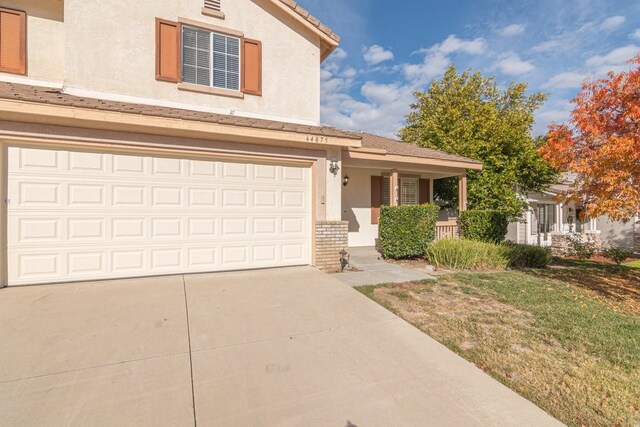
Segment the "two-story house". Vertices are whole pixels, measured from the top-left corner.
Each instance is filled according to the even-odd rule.
[[[482,168],[478,162],[364,133],[348,132],[320,125],[320,65],[339,45],[339,37],[292,0],[141,0],[124,3],[116,0],[0,0],[0,186],[4,202],[0,209],[0,286],[313,264],[328,270],[339,266],[339,251],[347,246],[372,246],[377,236],[379,205],[431,202],[433,179],[458,175],[464,200],[466,170]]]

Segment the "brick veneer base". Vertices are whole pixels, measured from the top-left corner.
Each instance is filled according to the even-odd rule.
[[[347,249],[348,243],[348,221],[317,221],[315,228],[315,266],[324,271],[329,272],[336,272],[341,270],[340,257],[340,251]]]

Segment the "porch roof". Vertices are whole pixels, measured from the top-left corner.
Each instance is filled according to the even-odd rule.
[[[467,169],[478,170],[482,170],[482,163],[476,160],[469,158],[452,154],[442,151],[419,146],[415,144],[409,143],[364,132],[353,132],[354,137],[360,137],[362,141],[362,148],[349,147],[347,151],[350,156],[354,158],[362,158],[366,157],[372,160],[383,160],[409,163],[451,166]]]

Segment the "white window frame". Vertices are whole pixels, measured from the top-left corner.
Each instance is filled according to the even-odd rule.
[[[242,41],[240,37],[233,36],[216,32],[203,28],[186,25],[182,25],[181,34],[180,59],[181,71],[181,79],[184,79],[184,33],[185,29],[191,29],[189,30],[208,32],[209,34],[209,85],[207,86],[194,82],[186,82],[191,84],[236,92],[241,92],[242,86]],[[225,38],[225,50],[227,43],[226,39],[234,39],[238,41],[238,83],[237,88],[228,88],[228,75],[230,74],[229,70],[225,67],[225,87],[214,86],[214,70],[214,52],[214,35],[220,36]],[[237,56],[225,52],[224,56]]]

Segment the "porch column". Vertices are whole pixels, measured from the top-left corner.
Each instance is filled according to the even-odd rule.
[[[466,174],[458,176],[459,180],[459,212],[463,212],[463,211],[467,210],[467,178]]]
[[[396,169],[392,169],[390,177],[390,200],[391,206],[398,206],[399,198],[399,185],[398,170]]]
[[[556,205],[556,227],[555,225],[556,230],[555,231],[562,233],[564,230],[564,226],[563,222],[564,220],[563,209],[563,205],[564,204],[560,203]],[[575,220],[574,222],[574,227],[575,225]]]

